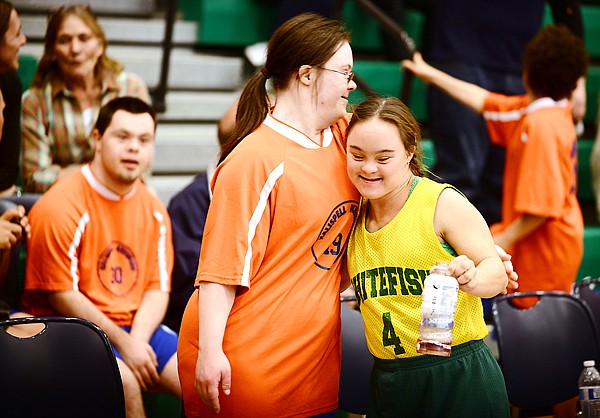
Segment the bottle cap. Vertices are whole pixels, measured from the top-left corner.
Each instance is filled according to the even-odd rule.
[[[587,360],[583,362],[584,367],[594,367],[595,365],[595,361],[593,360]]]
[[[449,263],[447,262],[438,261],[430,270],[430,274],[436,274],[445,275]]]

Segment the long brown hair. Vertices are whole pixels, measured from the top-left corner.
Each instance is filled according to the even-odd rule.
[[[97,20],[97,18],[88,5],[76,4],[62,6],[49,12],[44,45],[44,52],[39,62],[35,73],[31,83],[31,87],[40,88],[48,81],[61,78],[58,65],[53,58],[58,33],[62,24],[67,17],[73,15],[81,19],[85,25],[89,27],[94,35],[99,41],[104,51],[98,60],[94,70],[94,75],[97,81],[111,75],[115,76],[121,72],[124,67],[121,63],[110,58],[106,54],[107,41],[103,30]]]
[[[9,26],[10,18],[12,11],[15,7],[9,2],[4,0],[0,0],[0,41],[4,38]]]
[[[315,13],[305,13],[296,16],[283,23],[273,34],[269,42],[266,63],[263,69],[252,77],[245,86],[239,101],[236,117],[236,122],[232,134],[224,145],[220,157],[220,161],[224,160],[231,151],[250,133],[260,126],[269,111],[271,105],[268,96],[266,88],[266,80],[271,78],[275,91],[284,90],[297,75],[299,68],[303,65],[318,67],[326,63],[335,53],[343,42],[350,42],[350,35],[340,21],[325,18]]]
[[[353,115],[345,135],[349,135],[355,125],[375,118],[392,124],[397,127],[400,137],[407,152],[415,153],[410,161],[409,168],[413,174],[419,176],[424,176],[428,170],[422,161],[423,155],[420,144],[421,138],[421,131],[420,126],[411,111],[400,99],[393,97],[384,97],[374,96],[367,99],[354,108]]]

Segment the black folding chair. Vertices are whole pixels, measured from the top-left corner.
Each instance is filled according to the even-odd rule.
[[[51,317],[28,317],[0,321],[0,416],[27,418],[50,417],[73,418],[125,418],[125,404],[122,383],[115,357],[107,337],[101,329],[89,321],[79,318]],[[37,329],[30,333],[32,327]]]
[[[373,364],[373,358],[367,347],[362,317],[360,312],[347,306],[346,303],[342,303],[341,309],[342,325],[342,362],[339,395],[339,409],[350,413],[359,414],[366,414],[370,375]]]
[[[578,392],[578,378],[583,368],[583,361],[593,359],[600,365],[600,345],[596,331],[596,326],[589,308],[579,299],[566,292],[539,292],[517,293],[496,298],[492,307],[494,321],[497,333],[501,367],[505,378],[509,401],[518,408],[533,409],[548,407],[577,396]],[[517,308],[512,302],[516,299],[534,296],[539,298],[538,304],[528,309]]]
[[[600,337],[600,277],[593,278],[591,277],[587,277],[582,280],[575,282],[573,288],[573,294],[587,304],[591,311],[595,320],[597,333]]]

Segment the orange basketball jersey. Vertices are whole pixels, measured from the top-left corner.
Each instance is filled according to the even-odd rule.
[[[56,314],[48,301],[47,292],[72,290],[81,292],[118,325],[130,325],[139,306],[144,292],[149,289],[158,289],[169,293],[173,256],[170,222],[167,211],[156,196],[152,195],[141,181],[137,183],[133,191],[126,196],[120,197],[102,185],[94,176],[88,166],[84,166],[81,170],[58,182],[36,202],[29,214],[33,237],[28,241],[27,252],[25,290],[23,297],[23,310],[36,316]]]
[[[266,120],[258,129],[243,140],[217,169],[213,178],[214,192],[208,215],[200,259],[197,283],[207,281],[238,286],[238,292],[226,326],[223,348],[231,364],[232,376],[231,396],[220,396],[222,417],[307,417],[336,409],[340,370],[340,268],[347,241],[358,207],[358,195],[346,174],[344,134],[348,121],[343,119],[323,133],[323,147],[314,143],[301,133],[267,115]],[[192,296],[184,316],[178,352],[183,386],[192,388],[198,345],[197,292]],[[185,398],[186,410],[199,411],[200,416],[214,416],[193,392]]]

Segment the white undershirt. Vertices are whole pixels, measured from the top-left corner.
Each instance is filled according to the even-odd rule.
[[[89,137],[93,128],[94,124],[93,116],[94,116],[93,108],[88,108],[84,110],[83,110],[82,114],[86,135]]]

